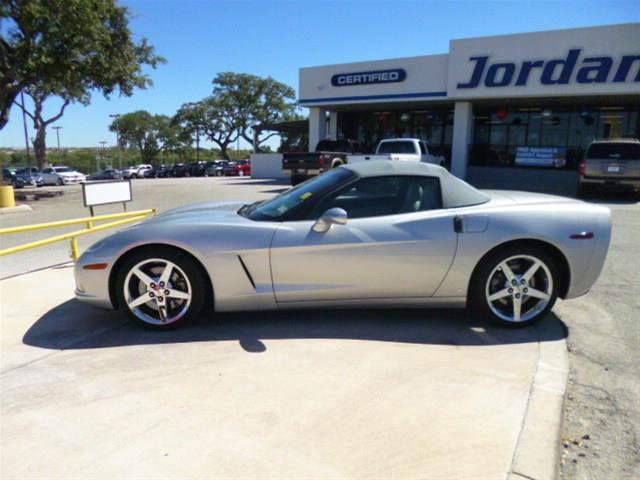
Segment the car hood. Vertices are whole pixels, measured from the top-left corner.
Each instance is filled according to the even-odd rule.
[[[232,202],[217,202],[209,202],[194,204],[169,210],[154,217],[143,223],[152,224],[183,224],[190,223],[194,224],[211,223],[244,223],[252,221],[237,214],[238,209],[249,202],[234,201]]]
[[[57,172],[57,174],[64,177],[69,177],[82,176],[84,175],[79,172],[75,171],[71,172]]]

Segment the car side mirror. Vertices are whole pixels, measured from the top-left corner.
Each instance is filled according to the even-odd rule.
[[[346,225],[348,217],[347,213],[344,209],[340,208],[331,208],[324,212],[318,220],[313,224],[312,230],[316,232],[321,233],[325,232],[329,230],[333,224],[342,225]]]

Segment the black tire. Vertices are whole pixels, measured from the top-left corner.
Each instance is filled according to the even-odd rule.
[[[215,172],[215,175],[218,176],[223,176],[223,172],[219,170]]]
[[[125,259],[117,271],[115,281],[115,290],[118,307],[127,314],[129,318],[140,325],[153,330],[168,330],[177,328],[196,318],[200,313],[206,301],[208,286],[201,267],[187,254],[179,250],[168,247],[156,247],[158,248],[140,250],[135,252]],[[154,316],[154,311],[149,305],[154,301],[141,305],[137,315],[128,307],[125,295],[125,282],[130,271],[139,263],[152,259],[158,259],[171,262],[181,270],[178,274],[185,273],[191,288],[191,302],[185,312],[177,319],[168,323],[151,323],[141,316]]]
[[[59,186],[63,186],[64,184],[63,180],[60,178],[58,178],[57,181],[57,185]]]
[[[536,246],[519,246],[515,245],[494,251],[483,258],[475,270],[470,283],[468,303],[470,309],[482,317],[502,326],[513,327],[525,327],[537,323],[552,309],[557,299],[560,280],[559,269],[555,262],[554,258],[543,249]],[[494,300],[494,308],[491,307],[487,295],[488,282],[492,276],[492,282],[498,281],[496,290],[512,288],[506,281],[504,285],[491,274],[502,275],[494,272],[503,261],[519,256],[524,257],[532,257],[542,262],[546,269],[541,267],[537,270],[532,283],[538,281],[544,287],[544,277],[549,273],[551,277],[550,294],[545,306],[536,312],[536,302],[541,300],[521,293],[523,317],[526,317],[527,305],[530,309],[531,317],[517,321],[503,318],[495,312],[503,310],[508,313],[514,302],[512,295],[502,299]],[[513,268],[518,267],[518,261],[522,264],[521,269],[526,270],[528,266],[526,258],[521,260],[510,260],[510,264]],[[534,288],[530,284],[523,285],[517,284],[514,296],[519,292],[527,292],[527,287]],[[521,275],[525,272],[515,269],[513,273]],[[546,284],[545,289],[550,287]]]
[[[343,165],[344,163],[344,161],[340,158],[336,157],[338,158],[334,158],[331,163],[331,168],[337,168]]]

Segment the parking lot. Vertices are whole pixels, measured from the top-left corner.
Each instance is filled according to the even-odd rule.
[[[632,198],[618,194],[611,199],[593,198],[612,208],[614,225],[611,250],[603,273],[592,292],[582,298],[559,303],[552,314],[536,328],[522,330],[500,329],[459,310],[332,311],[204,315],[194,324],[176,332],[148,332],[124,321],[117,313],[92,309],[74,301],[71,269],[64,265],[23,275],[19,274],[68,261],[68,242],[0,259],[2,312],[0,369],[3,478],[98,477],[157,477],[330,478],[552,478],[557,468],[591,471],[593,478],[631,478],[638,468],[638,329],[640,205]],[[134,199],[127,209],[170,208],[199,201],[266,198],[288,187],[285,182],[244,178],[134,180]],[[30,203],[34,211],[1,216],[2,227],[86,216],[79,187],[72,186],[60,197]],[[48,231],[2,239],[3,247],[49,236]],[[569,347],[570,373],[564,426],[560,426],[566,374],[566,343]],[[98,214],[122,210],[118,205],[96,209]],[[82,239],[82,248],[108,232]]]

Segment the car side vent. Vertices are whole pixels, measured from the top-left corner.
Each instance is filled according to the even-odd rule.
[[[256,286],[253,279],[244,262],[241,257],[241,256],[238,255],[238,259],[249,281],[254,289],[255,291],[256,287]]]

